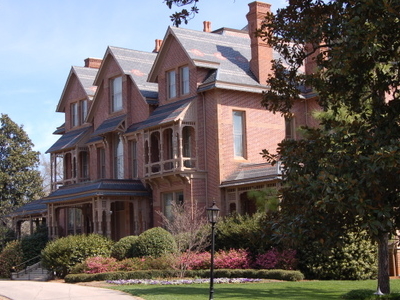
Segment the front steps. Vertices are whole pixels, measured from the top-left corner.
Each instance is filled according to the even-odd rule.
[[[39,262],[31,266],[29,266],[25,269],[18,272],[13,272],[11,276],[12,281],[13,280],[23,280],[42,281],[46,281],[52,279],[52,273],[41,266],[41,262]]]

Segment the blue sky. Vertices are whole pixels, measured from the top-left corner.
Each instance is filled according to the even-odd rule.
[[[64,122],[64,114],[55,112],[59,100],[71,66],[83,66],[85,57],[103,58],[107,46],[115,46],[144,51],[153,51],[155,39],[163,39],[168,26],[172,25],[169,16],[176,10],[169,10],[162,0],[0,0],[0,113],[7,114],[16,123],[23,126],[35,146],[34,149],[43,153],[60,137],[52,134],[56,128]],[[212,30],[222,27],[243,28],[247,23],[245,15],[248,11],[248,4],[252,0],[200,0],[198,5],[200,12],[189,24],[182,27],[198,30],[203,30],[203,21],[212,21]],[[285,6],[286,0],[274,0],[265,2],[272,4],[272,10]]]

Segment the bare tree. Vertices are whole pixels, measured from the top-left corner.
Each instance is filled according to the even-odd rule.
[[[157,212],[162,218],[164,227],[174,236],[181,259],[178,260],[176,268],[180,269],[182,278],[185,273],[190,267],[191,261],[190,257],[194,254],[204,251],[210,244],[210,232],[207,220],[205,216],[204,209],[198,207],[197,200],[190,204],[181,204],[174,202],[171,206],[171,217],[169,218],[159,211]]]

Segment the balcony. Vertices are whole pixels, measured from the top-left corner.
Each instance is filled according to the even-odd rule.
[[[156,162],[145,164],[145,176],[148,177],[158,175],[164,175],[174,173],[178,173],[183,172],[192,171],[196,170],[197,162],[196,158],[185,157],[181,157],[181,158],[162,160]]]

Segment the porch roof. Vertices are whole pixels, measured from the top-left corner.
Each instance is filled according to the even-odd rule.
[[[43,199],[38,199],[40,200],[35,200],[20,207],[10,214],[10,216],[14,217],[18,216],[22,217],[30,215],[39,215],[43,214],[47,212],[47,207],[45,203],[43,203]]]
[[[86,127],[71,131],[70,131],[62,135],[46,152],[47,153],[55,152],[56,151],[68,149],[73,147],[84,137],[86,133],[88,133],[91,128],[92,127]]]
[[[260,164],[243,164],[224,181],[221,183],[220,187],[228,187],[241,185],[248,184],[252,184],[265,182],[277,180],[281,179],[280,165],[273,166],[266,163]]]
[[[149,117],[149,118],[139,124],[133,124],[128,128],[127,132],[131,132],[143,129],[149,128],[170,122],[178,120],[182,117],[182,113],[184,113],[191,103],[194,97],[174,102],[164,105],[160,106],[156,109],[154,111]]]
[[[140,180],[117,180],[105,179],[96,181],[82,183],[64,186],[51,193],[48,197],[44,198],[44,203],[53,203],[74,200],[78,200],[84,198],[96,196],[142,196],[144,197],[149,196],[149,192],[145,187]]]

